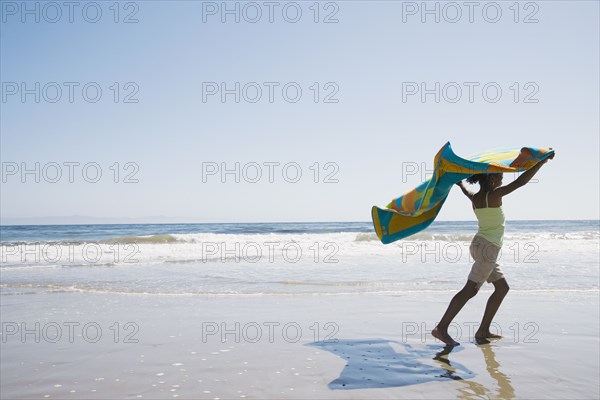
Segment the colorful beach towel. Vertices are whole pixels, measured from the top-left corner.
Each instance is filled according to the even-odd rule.
[[[528,147],[518,148],[509,148],[483,152],[466,158],[462,158],[456,155],[448,141],[440,150],[434,158],[434,170],[431,178],[414,189],[395,199],[384,209],[374,206],[372,210],[372,218],[378,238],[385,244],[400,240],[423,230],[431,224],[438,214],[453,186],[458,182],[476,174],[489,173],[519,172],[529,169],[555,152],[551,149],[533,148]]]

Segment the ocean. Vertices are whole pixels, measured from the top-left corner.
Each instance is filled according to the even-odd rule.
[[[0,226],[0,295],[18,295],[78,292],[127,294],[139,296],[248,296],[365,294],[369,293],[400,294],[456,291],[464,285],[473,261],[469,253],[469,244],[477,229],[476,221],[435,221],[427,230],[406,239],[387,245],[380,244],[370,222],[186,224],[57,225]],[[598,292],[600,281],[600,220],[563,221],[507,221],[503,248],[498,260],[512,289],[526,292],[531,291]]]

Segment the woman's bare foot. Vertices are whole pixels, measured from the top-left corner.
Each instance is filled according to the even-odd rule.
[[[481,332],[477,331],[475,334],[475,339],[500,339],[502,338],[502,336],[494,334],[488,331],[486,332]]]
[[[433,336],[448,345],[455,346],[459,345],[459,343],[454,340],[449,336],[447,332],[440,332],[437,327],[431,332],[432,336]]]

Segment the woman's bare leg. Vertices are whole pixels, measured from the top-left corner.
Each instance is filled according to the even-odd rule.
[[[492,320],[509,290],[509,287],[506,280],[503,278],[493,282],[495,289],[488,301],[481,324],[478,330],[475,334],[475,339],[492,338],[501,338],[501,336],[490,333],[490,327]]]
[[[447,331],[450,324],[455,317],[468,301],[477,294],[478,290],[476,282],[468,280],[465,286],[452,299],[446,311],[441,320],[432,332],[432,335],[448,345],[456,345],[459,343],[450,337]]]

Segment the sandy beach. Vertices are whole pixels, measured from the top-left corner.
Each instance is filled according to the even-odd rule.
[[[471,336],[490,291],[483,290],[458,317],[452,331],[461,344],[450,351],[430,336],[429,332],[453,292],[411,293],[404,295],[356,295],[162,296],[68,293],[2,296],[2,398],[204,398],[208,399],[257,398],[303,399],[308,398],[548,398],[593,399],[599,397],[598,291],[567,291],[511,292],[495,322],[505,338],[488,345],[476,345]]]

